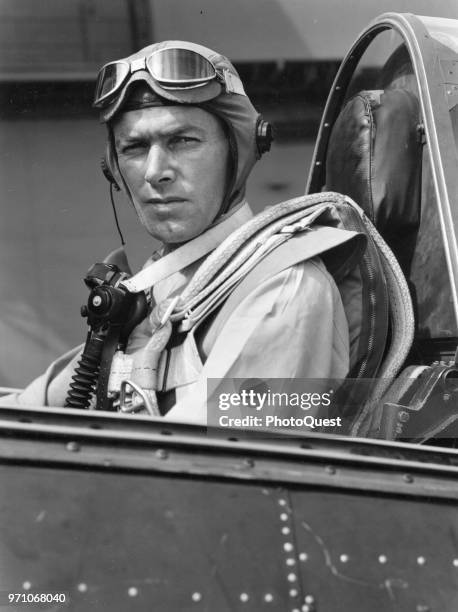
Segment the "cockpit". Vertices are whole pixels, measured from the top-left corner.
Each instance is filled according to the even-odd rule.
[[[359,204],[391,248],[407,281],[415,322],[413,341],[398,374],[405,382],[380,402],[389,404],[392,412],[397,402],[405,424],[412,417],[411,426],[407,428],[390,415],[394,438],[407,429],[430,436],[449,426],[454,417],[445,407],[456,404],[456,366],[458,339],[458,258],[457,241],[458,199],[457,164],[458,60],[458,26],[453,20],[387,13],[374,21],[352,47],[338,72],[322,120],[307,189],[309,193],[330,189],[345,194]],[[430,413],[436,410],[436,415],[416,428],[413,423],[423,410]],[[430,404],[433,398],[446,397],[443,416]],[[396,312],[391,311],[387,342],[391,343]],[[388,434],[381,425],[380,418],[375,426],[382,438]]]

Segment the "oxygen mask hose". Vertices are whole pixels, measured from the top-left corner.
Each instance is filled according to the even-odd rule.
[[[75,370],[65,403],[65,407],[84,409],[88,408],[97,383],[106,332],[98,334],[89,330],[82,355]]]

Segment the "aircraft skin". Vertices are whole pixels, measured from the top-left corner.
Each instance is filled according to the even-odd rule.
[[[379,402],[377,428],[368,416],[367,435],[343,437],[316,433],[299,436],[286,430],[274,438],[266,432],[198,426],[135,415],[37,407],[4,407],[0,419],[1,552],[0,609],[13,610],[35,605],[43,610],[102,611],[263,610],[317,612],[328,610],[454,612],[458,607],[457,499],[458,453],[455,449],[458,367],[456,361],[458,309],[458,156],[457,152],[458,56],[458,21],[426,18],[391,13],[377,17],[356,42],[339,71],[324,112],[307,192],[321,191],[331,175],[326,165],[338,116],[360,91],[380,91],[376,69],[352,79],[365,52],[377,51],[378,35],[388,34],[396,52],[400,41],[408,54],[411,68],[394,87],[417,95],[422,120],[417,133],[422,150],[420,245],[410,262],[409,286],[415,289],[417,315],[414,348],[389,400]],[[55,599],[32,603],[41,593],[59,596]],[[402,156],[403,151],[388,150],[384,157]],[[360,82],[362,90],[349,91]]]
[[[70,410],[13,408],[2,410],[2,483],[2,593],[64,593],[68,604],[56,608],[54,604],[40,609],[103,610],[301,610],[306,600],[311,610],[416,610],[422,604],[427,609],[456,610],[458,557],[453,536],[456,525],[458,455],[457,451],[362,439],[339,438],[320,434],[298,437],[287,433],[273,440],[260,435],[245,437],[238,431],[207,430],[191,425],[171,425],[149,418]]]

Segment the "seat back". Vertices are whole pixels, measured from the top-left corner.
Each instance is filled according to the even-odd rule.
[[[389,383],[387,379],[397,375],[406,358],[414,336],[414,323],[411,299],[403,275],[409,279],[420,223],[423,143],[419,104],[408,63],[402,49],[397,51],[385,66],[378,84],[382,89],[360,91],[347,100],[332,128],[326,156],[326,188],[348,195],[358,204],[373,223],[395,255],[401,269],[391,275],[389,295],[390,331],[385,348],[385,354],[377,375],[389,378],[379,381],[371,392],[371,397],[358,412],[351,430],[352,435],[368,435],[373,420],[377,415],[377,403]],[[396,261],[391,261],[392,270],[396,268]],[[410,285],[410,295],[415,294]],[[390,265],[383,273],[390,272]]]

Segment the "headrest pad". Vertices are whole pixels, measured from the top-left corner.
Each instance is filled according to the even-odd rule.
[[[418,130],[419,120],[419,106],[417,98],[412,92],[401,89],[362,91],[350,99],[343,108],[333,127],[329,142],[326,163],[326,189],[340,192],[349,196],[361,206],[394,251],[406,273],[410,265],[412,242],[418,229],[420,214],[422,145]]]

